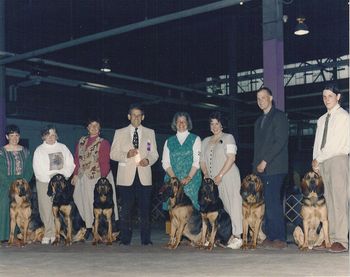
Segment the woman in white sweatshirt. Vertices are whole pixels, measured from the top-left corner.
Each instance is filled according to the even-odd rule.
[[[58,137],[56,129],[52,125],[48,125],[42,130],[41,134],[43,142],[41,145],[36,148],[33,158],[33,168],[36,179],[36,184],[38,196],[38,202],[40,215],[45,227],[45,234],[42,240],[42,244],[49,244],[55,241],[55,237],[54,219],[52,211],[52,202],[47,193],[49,180],[56,174],[63,174],[68,179],[73,173],[75,166],[72,154],[64,144],[57,142]]]

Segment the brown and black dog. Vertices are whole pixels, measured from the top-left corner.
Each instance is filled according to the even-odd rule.
[[[265,206],[263,194],[263,184],[261,180],[258,176],[254,174],[250,174],[245,177],[242,182],[241,187],[240,193],[243,201],[242,205],[243,219],[243,242],[242,249],[249,249],[247,248],[255,249],[258,243],[260,243],[265,240],[266,237],[261,228],[264,215],[265,211]],[[252,244],[248,245],[248,233],[252,235],[251,243]]]
[[[301,182],[301,189],[303,197],[302,203],[301,216],[303,219],[303,227],[297,226],[292,234],[296,243],[301,250],[311,249],[316,246],[320,246],[324,240],[326,248],[330,248],[331,245],[329,235],[329,229],[328,216],[325,198],[324,197],[324,185],[321,177],[317,172],[311,171],[306,173]]]
[[[31,191],[30,187],[28,183],[25,179],[18,179],[11,183],[9,194],[11,200],[10,207],[10,234],[8,244],[11,245],[14,243],[14,236],[16,224],[18,226],[21,232],[22,236],[22,243],[24,246],[27,242],[27,238],[30,219],[32,212],[30,199],[31,197]]]
[[[25,179],[18,179],[11,183],[9,194],[11,200],[10,207],[10,235],[8,243],[9,245],[13,245],[15,240],[15,229],[16,225],[19,227],[20,231],[16,238],[20,240],[19,245],[24,245],[33,242],[40,241],[44,235],[44,230],[43,225],[39,217],[33,212],[32,205],[32,193],[30,187],[28,183]]]
[[[74,241],[78,241],[83,240],[86,232],[85,224],[81,218],[76,206],[73,201],[73,187],[70,182],[66,179],[64,175],[60,174],[55,174],[50,180],[48,187],[47,195],[52,198],[52,211],[54,216],[55,224],[55,241],[51,244],[56,245],[60,244],[60,240],[61,234],[65,239],[65,245],[69,246]],[[76,229],[77,233],[72,239],[73,233]],[[61,215],[63,216],[63,220],[61,219]]]
[[[170,238],[169,242],[167,246],[170,249],[176,249],[180,243],[182,236],[187,237],[191,242],[193,244],[197,246],[200,245],[201,235],[201,218],[199,212],[195,210],[191,201],[188,196],[184,192],[184,187],[176,177],[173,177],[168,180],[160,190],[160,194],[163,201],[168,201],[168,207],[171,224]]]
[[[224,209],[223,203],[219,197],[218,187],[212,179],[208,178],[203,178],[198,194],[198,202],[200,207],[200,211],[202,219],[201,247],[211,250],[213,249],[216,238],[220,243],[222,245],[226,245],[231,236],[232,232],[232,228],[230,216],[228,214]],[[206,241],[209,237],[209,243],[206,247]],[[210,236],[208,231],[210,227]]]
[[[105,241],[107,245],[112,245],[112,241],[116,240],[119,233],[117,232],[114,217],[114,211],[113,190],[112,185],[107,178],[100,178],[96,184],[94,190],[94,194],[93,213],[94,211],[93,245]]]

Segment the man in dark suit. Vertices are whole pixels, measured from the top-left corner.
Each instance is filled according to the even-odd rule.
[[[154,130],[142,126],[141,123],[144,119],[144,111],[140,106],[132,105],[129,109],[128,118],[131,124],[124,128],[116,130],[111,148],[110,156],[112,160],[118,161],[117,181],[116,182],[121,200],[121,244],[129,245],[132,237],[132,226],[131,222],[132,218],[131,212],[136,199],[137,201],[140,220],[141,242],[142,245],[148,245],[152,244],[150,237],[150,216],[152,185],[152,181],[151,166],[157,161],[158,157],[157,147],[156,143]]]
[[[288,134],[289,126],[286,114],[275,108],[273,104],[273,98],[271,90],[267,87],[263,87],[257,91],[257,103],[263,114],[256,120],[254,128],[254,152],[253,171],[260,176],[264,184],[265,212],[265,221],[264,225],[267,238],[263,244],[263,246],[281,249],[287,247],[286,240],[286,236],[284,218],[281,194],[284,179],[288,171]]]

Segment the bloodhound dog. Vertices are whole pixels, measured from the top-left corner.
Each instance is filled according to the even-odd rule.
[[[300,250],[307,250],[320,245],[324,242],[327,249],[331,246],[329,235],[329,230],[328,215],[326,203],[324,196],[324,185],[321,177],[318,173],[311,171],[306,173],[301,182],[301,189],[303,197],[302,201],[301,216],[303,218],[302,227],[298,226],[294,229],[293,236]]]
[[[180,243],[182,236],[186,237],[190,240],[193,245],[199,246],[201,238],[201,220],[199,212],[195,210],[190,199],[184,192],[183,186],[180,182],[176,177],[172,177],[166,182],[160,190],[160,194],[162,201],[168,201],[168,207],[171,224],[170,238],[167,247],[170,249],[176,249]]]
[[[27,243],[29,225],[32,212],[31,205],[31,191],[30,187],[28,183],[25,179],[18,179],[11,183],[9,194],[11,200],[10,205],[10,234],[8,244],[11,245],[14,243],[14,236],[16,224],[19,228],[22,236],[21,244],[24,245]]]
[[[114,213],[113,209],[114,207],[113,194],[113,190],[112,185],[107,178],[102,177],[98,181],[95,186],[94,191],[94,197],[93,210],[94,214],[93,235],[93,245],[105,241],[107,245],[112,245],[112,242],[116,240],[119,233],[117,230],[114,218]]]
[[[256,249],[257,243],[260,243],[265,240],[266,237],[261,228],[264,215],[265,211],[265,206],[263,194],[263,184],[261,180],[258,176],[254,174],[250,174],[245,177],[242,182],[241,185],[240,193],[242,197],[243,227],[243,242],[242,249]],[[252,236],[251,237],[251,242],[252,243],[248,244],[248,235]]]
[[[50,180],[48,187],[47,195],[52,198],[52,211],[54,216],[55,224],[55,241],[51,244],[56,245],[60,244],[60,240],[61,234],[65,239],[65,245],[68,246],[72,244],[72,242],[77,241],[83,240],[86,232],[85,224],[82,219],[76,206],[73,201],[73,187],[69,181],[61,174],[55,174]],[[73,231],[77,231],[73,239]]]
[[[231,220],[229,215],[224,209],[223,204],[219,196],[218,186],[214,182],[211,178],[206,178],[202,180],[198,195],[198,200],[202,221],[201,246],[209,250],[213,250],[215,239],[218,239],[222,245],[226,245],[231,236],[232,230]],[[210,244],[206,245],[207,238],[209,238],[209,243]],[[208,230],[210,229],[210,236]]]

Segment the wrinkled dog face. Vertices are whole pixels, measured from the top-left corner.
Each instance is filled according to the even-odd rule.
[[[108,180],[109,179],[103,178],[99,179],[99,180],[97,184],[97,193],[98,191],[100,201],[103,203],[107,201],[107,196],[111,193],[112,189],[112,186]]]
[[[324,192],[324,187],[323,183],[322,178],[320,175],[313,171],[309,171],[311,172],[307,172],[303,178],[301,185],[301,188],[303,196],[307,198],[318,198],[323,196]]]
[[[208,178],[204,179],[203,180],[200,188],[200,192],[203,198],[203,199],[200,200],[207,202],[207,203],[214,202],[216,199],[216,193],[213,191],[218,188],[217,187],[212,179]]]
[[[67,188],[67,182],[65,178],[62,174],[55,174],[50,180],[47,194],[51,197],[55,195],[59,195],[63,193]]]
[[[243,179],[240,192],[243,200],[244,201],[250,204],[259,203],[257,202],[263,201],[263,184],[261,180],[258,176],[254,174],[249,174],[251,175],[248,175]]]
[[[181,185],[179,180],[175,177],[172,177],[162,186],[159,192],[160,197],[162,201],[166,201],[167,199],[175,197],[180,186]]]
[[[25,197],[25,196],[29,198],[30,196],[30,188],[28,182],[27,182],[23,179],[16,179],[11,185],[11,197],[13,197],[16,195],[20,197]]]

